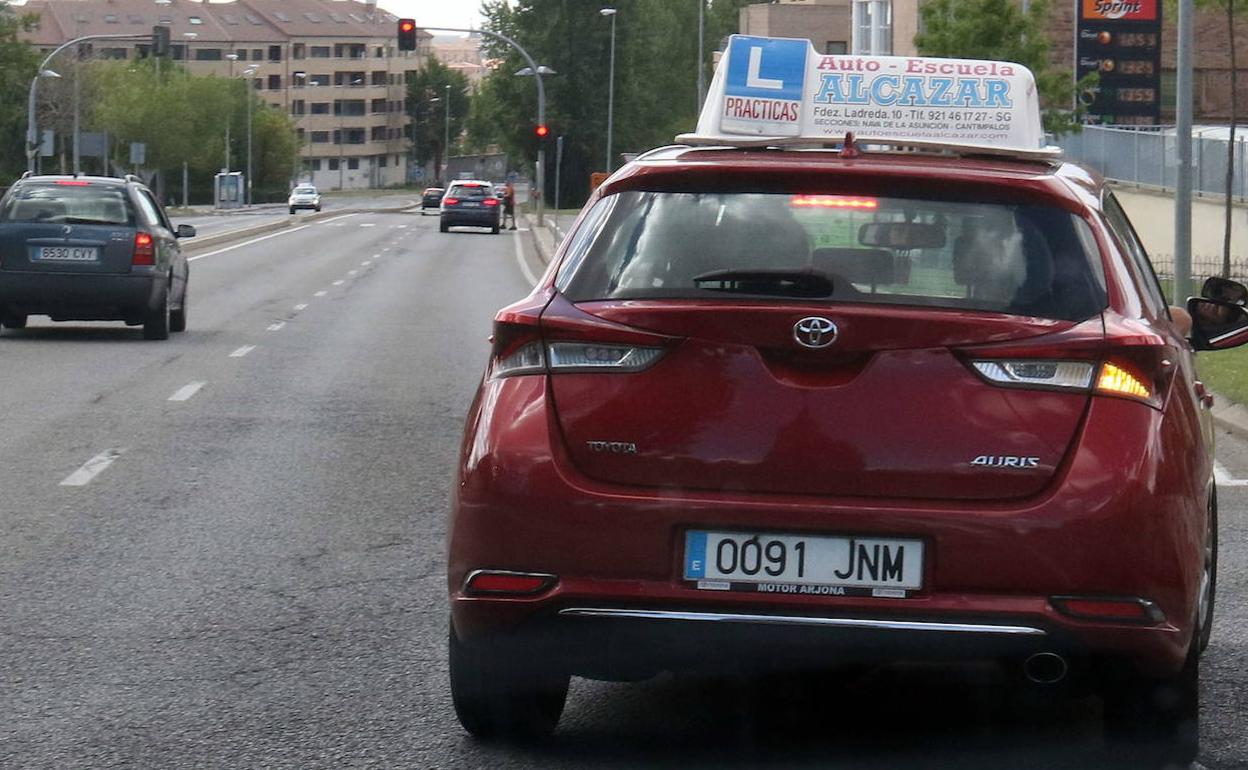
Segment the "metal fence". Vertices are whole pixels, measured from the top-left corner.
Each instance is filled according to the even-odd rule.
[[[1177,172],[1177,143],[1174,127],[1121,128],[1097,126],[1084,126],[1082,133],[1061,137],[1057,142],[1069,157],[1089,165],[1110,179],[1170,190],[1175,187]],[[1225,195],[1228,154],[1228,128],[1217,127],[1193,130],[1193,186],[1197,193]],[[1245,126],[1237,131],[1232,186],[1232,194],[1241,200],[1248,196],[1246,180]]]

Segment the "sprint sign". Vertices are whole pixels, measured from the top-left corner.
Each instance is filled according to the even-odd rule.
[[[727,132],[765,136],[797,136],[801,134],[805,79],[807,71],[807,54],[811,47],[808,41],[803,40],[732,36],[729,47],[720,127]]]

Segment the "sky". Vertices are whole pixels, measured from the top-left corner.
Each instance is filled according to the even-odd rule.
[[[479,13],[480,0],[378,0],[380,7],[402,18],[410,17],[415,19],[418,26],[444,25],[459,28],[479,28],[482,24],[482,19]]]

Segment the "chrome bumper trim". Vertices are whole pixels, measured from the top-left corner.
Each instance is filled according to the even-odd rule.
[[[561,609],[558,615],[572,617],[619,618],[651,620],[737,623],[751,624],[863,629],[874,630],[1038,636],[1047,635],[1043,629],[1025,626],[923,621],[910,621],[858,618],[842,618],[703,612],[577,607]]]

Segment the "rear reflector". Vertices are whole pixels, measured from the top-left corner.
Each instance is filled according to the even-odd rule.
[[[1153,602],[1140,598],[1067,597],[1051,597],[1051,604],[1062,613],[1072,617],[1081,619],[1147,623],[1155,624],[1163,621],[1165,617]]]
[[[547,574],[504,571],[479,570],[469,574],[464,587],[465,593],[474,594],[489,594],[532,595],[542,592],[555,585],[558,580],[556,576]]]
[[[140,231],[136,233],[134,243],[134,249],[132,261],[132,265],[154,265],[154,246],[152,236],[148,233]]]

